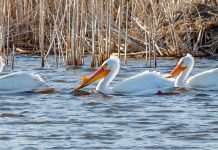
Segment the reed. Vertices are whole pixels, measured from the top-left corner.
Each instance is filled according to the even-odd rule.
[[[92,13],[91,11],[92,17],[92,29],[91,27],[92,31],[92,54],[91,67],[94,68],[96,67],[96,58],[95,54],[96,46],[96,25],[97,17],[96,19],[95,8],[96,10],[95,5],[95,0],[92,0],[91,6],[92,8]]]
[[[21,54],[39,54],[41,58],[40,66],[44,67],[49,55],[54,55],[55,63],[57,67],[63,63],[77,67],[84,64],[84,57],[91,54],[91,60],[90,64],[92,68],[98,66],[112,54],[115,54],[124,59],[124,63],[126,64],[128,57],[145,57],[147,66],[157,66],[157,56],[172,56],[177,57],[188,52],[198,56],[213,55],[218,54],[218,29],[217,25],[218,17],[218,13],[217,0],[171,0],[167,1],[151,0],[109,0],[107,1],[97,0],[7,0],[2,0],[0,3],[0,50],[8,62],[9,56],[13,54],[13,44],[16,48],[14,53]]]
[[[15,55],[15,51],[16,49],[14,45],[13,46],[13,50],[11,56],[11,69],[13,70],[14,69],[14,65]]]
[[[128,42],[127,44],[128,30],[128,16],[129,8],[129,4],[127,1],[126,8],[126,19],[125,17],[126,29],[125,39],[125,43],[124,56],[124,64],[127,65],[127,46]]]
[[[9,48],[10,36],[10,28],[11,14],[11,0],[8,0],[7,3],[7,7],[8,11],[7,14],[8,12],[7,17],[7,41],[6,56],[6,64],[10,63],[9,62],[9,54],[10,46]]]
[[[39,13],[40,11],[40,16],[39,20],[40,18],[39,25],[39,47],[41,51],[41,67],[44,67],[45,66],[44,51],[44,38],[45,38],[44,34],[45,30],[44,27],[45,29],[44,21],[45,11],[44,13],[45,9],[45,5],[44,7],[45,3],[44,0],[40,0],[39,4],[40,2]]]

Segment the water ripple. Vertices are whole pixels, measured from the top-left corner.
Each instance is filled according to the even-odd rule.
[[[33,150],[50,149],[48,150],[95,149],[162,149],[166,150],[171,149],[187,149],[191,150],[208,149],[218,149],[218,118],[218,104],[217,91],[209,91],[193,89],[177,88],[171,93],[157,95],[143,96],[128,96],[116,95],[110,96],[93,91],[96,85],[95,83],[80,91],[74,93],[73,89],[79,85],[82,74],[90,75],[95,69],[91,69],[86,65],[80,69],[71,68],[66,66],[56,69],[49,68],[43,69],[39,68],[38,65],[39,56],[29,57],[18,56],[16,60],[18,65],[15,69],[16,71],[23,70],[40,74],[45,79],[47,84],[57,90],[57,92],[48,94],[32,93],[4,94],[0,94],[0,149],[6,150],[11,149]],[[155,70],[152,68],[145,67],[145,61],[141,59],[136,60],[128,59],[128,67],[122,67],[117,78],[113,81],[112,86],[125,78],[145,70]],[[176,64],[178,60],[165,58],[158,58],[160,66],[154,69],[159,71],[168,73]],[[196,64],[192,74],[202,71],[216,61],[213,60],[201,59],[200,61],[196,58]],[[10,68],[5,68],[6,71],[10,72]]]

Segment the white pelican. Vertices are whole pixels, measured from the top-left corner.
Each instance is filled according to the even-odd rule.
[[[118,72],[120,68],[120,64],[118,59],[116,58],[111,58],[107,60],[106,60],[98,70],[89,77],[83,76],[82,77],[82,84],[74,90],[76,91],[98,80],[100,80],[96,88],[96,90],[102,93],[108,94],[112,94],[133,95],[139,95],[156,94],[158,93],[174,87],[174,83],[171,79],[167,79],[159,73],[146,71],[139,74],[126,79],[122,81],[118,84],[113,87],[110,86],[111,81],[114,79]]]
[[[177,79],[175,81],[175,86],[178,87],[185,87],[196,88],[205,89],[218,90],[218,68],[208,70],[197,74],[187,79],[188,76],[193,68],[194,64],[194,58],[192,55],[188,54],[185,57],[181,58],[177,65],[171,73],[172,78],[173,77],[177,77]]]
[[[41,76],[37,74],[32,73],[18,72],[14,72],[16,73],[11,73],[7,75],[0,76],[0,93],[4,93],[2,94],[9,93],[14,93],[21,92],[34,91],[36,92],[47,93],[44,91],[48,90],[48,86],[45,83]],[[0,70],[1,72],[4,66],[4,62],[1,56],[0,57]]]

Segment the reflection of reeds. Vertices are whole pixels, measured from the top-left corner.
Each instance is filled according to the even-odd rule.
[[[22,0],[0,0],[0,50],[6,56],[7,64],[9,56],[13,51],[13,45],[15,45],[17,51],[21,53],[39,53],[41,56],[41,66],[44,66],[49,54],[54,54],[56,67],[63,62],[69,65],[78,66],[84,64],[84,54],[91,54],[91,66],[94,68],[98,63],[99,65],[113,53],[115,53],[120,57],[124,56],[124,64],[129,56],[141,57],[145,55],[146,65],[155,66],[157,61],[156,56],[177,56],[189,52],[198,55],[202,55],[207,54],[212,55],[218,52],[218,39],[217,35],[218,31],[217,25],[218,15],[218,9],[216,1],[196,0],[182,0],[178,1],[174,0],[163,1],[153,0],[110,0],[106,1],[102,0],[30,0],[26,1]]]

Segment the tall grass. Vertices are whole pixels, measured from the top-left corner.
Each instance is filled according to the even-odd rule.
[[[62,63],[75,66],[79,66],[84,64],[84,56],[91,53],[91,67],[95,67],[109,57],[113,53],[117,53],[119,57],[123,57],[126,65],[128,56],[145,57],[147,65],[156,66],[157,62],[156,56],[177,56],[189,52],[196,55],[213,54],[217,53],[218,46],[218,27],[217,23],[218,9],[216,0],[170,0],[166,1],[152,0],[63,0],[0,0],[0,50],[8,62],[9,57],[13,52],[13,44],[19,50],[27,50],[31,53],[35,53],[39,52],[41,56],[41,66],[43,67],[50,54],[54,54],[57,67]]]

